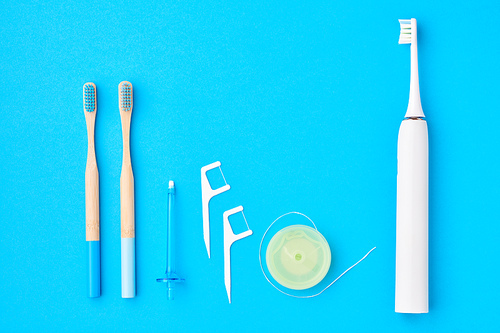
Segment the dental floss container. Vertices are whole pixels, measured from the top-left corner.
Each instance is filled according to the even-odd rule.
[[[331,252],[328,243],[321,233],[311,227],[304,225],[292,225],[282,229],[275,234],[270,241],[267,247],[266,256],[266,262],[268,270],[273,278],[284,287],[295,290],[302,290],[310,288],[321,282],[328,272],[331,262]]]

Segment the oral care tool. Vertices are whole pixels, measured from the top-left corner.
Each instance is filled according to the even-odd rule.
[[[291,294],[280,289],[269,278],[264,269],[262,259],[262,249],[265,238],[271,227],[281,219],[287,216],[295,214],[306,218],[314,228],[304,225],[292,225],[284,228],[277,232],[272,238],[267,247],[266,254],[266,264],[269,271],[276,282],[287,288],[294,290],[301,290],[313,287],[322,280],[329,270],[331,259],[330,248],[326,240],[319,232],[314,222],[307,215],[297,212],[290,212],[282,215],[272,222],[265,232],[261,240],[259,248],[259,260],[261,271],[266,279],[276,290],[285,295],[296,298],[310,298],[315,297],[321,294],[329,288],[349,271],[363,261],[377,247],[374,247],[369,251],[359,260],[347,269],[323,289],[315,294],[302,296]]]
[[[396,238],[396,274],[395,297],[395,311],[403,313],[428,313],[428,130],[421,104],[419,89],[417,52],[417,22],[413,18],[409,20],[399,20],[401,27],[399,44],[411,44],[411,70],[410,93],[408,108],[400,127],[398,141],[397,209]]]
[[[222,162],[218,161],[201,168],[201,176],[202,198],[203,222],[203,231],[204,239],[209,259],[210,257],[210,226],[209,203],[213,197],[230,189],[230,187],[227,183],[220,167]],[[206,173],[210,170],[217,168],[218,167],[221,173],[225,183],[225,185],[217,189],[212,189],[208,180]]]
[[[99,212],[99,175],[96,161],[94,133],[97,108],[96,87],[94,83],[89,82],[83,85],[83,105],[87,128],[88,138],[88,150],[85,177],[86,217],[86,240],[88,244],[88,283],[89,297],[100,297],[100,235]]]
[[[168,193],[167,208],[167,249],[166,270],[164,278],[159,278],[155,281],[159,282],[163,282],[167,283],[168,295],[168,300],[173,300],[173,287],[176,282],[182,282],[185,280],[179,277],[176,273],[175,262],[175,256],[174,229],[175,225],[174,220],[174,208],[175,186],[173,181],[169,181]]]
[[[331,261],[331,253],[329,245],[325,238],[317,229],[304,225],[291,225],[284,228],[275,234],[269,242],[266,253],[266,261],[268,269],[274,279],[280,284],[287,288],[295,290],[302,290],[310,288],[321,282],[326,275],[330,267]]]
[[[233,243],[243,238],[250,236],[253,232],[249,228],[246,218],[244,215],[242,206],[238,206],[223,213],[223,221],[224,243],[224,275],[225,285],[229,301],[231,304],[231,254],[230,250]],[[244,219],[248,229],[240,234],[235,235],[232,229],[231,225],[229,221],[229,216],[233,215],[240,212],[243,214]]]
[[[120,182],[121,212],[121,264],[122,286],[122,298],[133,298],[136,294],[135,267],[135,224],[134,191],[134,180],[131,162],[130,149],[130,127],[133,105],[133,88],[131,83],[127,81],[123,81],[118,85],[119,99],[119,106],[122,126],[123,144],[123,158]]]

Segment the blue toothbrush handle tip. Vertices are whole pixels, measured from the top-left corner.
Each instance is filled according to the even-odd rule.
[[[88,297],[92,298],[99,297],[101,293],[100,280],[100,241],[87,241],[88,245],[88,268],[89,266],[88,273],[88,293],[89,291]]]

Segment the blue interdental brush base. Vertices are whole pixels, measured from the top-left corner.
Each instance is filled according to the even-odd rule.
[[[185,280],[177,275],[175,271],[175,259],[174,228],[174,223],[173,219],[175,186],[173,181],[169,181],[168,195],[167,206],[167,251],[166,270],[165,277],[156,279],[157,282],[163,282],[167,283],[168,300],[173,300],[173,287],[176,282],[182,282]]]

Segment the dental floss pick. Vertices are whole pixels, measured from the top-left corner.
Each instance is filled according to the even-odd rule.
[[[317,228],[315,224],[309,217],[302,213],[298,212],[289,212],[282,215],[272,222],[266,230],[261,240],[259,248],[259,262],[261,270],[264,276],[269,283],[277,290],[283,294],[291,297],[298,298],[310,298],[315,297],[321,294],[329,288],[344,275],[353,268],[365,259],[372,251],[376,249],[376,247],[374,247],[369,251],[359,260],[354,264],[347,269],[322,290],[319,292],[313,295],[299,296],[290,294],[280,289],[274,284],[271,281],[265,272],[262,263],[262,258],[261,254],[262,250],[262,245],[266,235],[272,226],[281,218],[291,214],[296,214],[304,217],[308,219],[314,227],[317,232]]]
[[[218,161],[201,168],[201,176],[202,198],[203,222],[203,231],[204,239],[209,259],[210,257],[210,226],[209,203],[213,197],[230,189],[230,187],[227,183],[220,166],[222,162]],[[225,185],[217,189],[212,189],[207,177],[206,173],[210,170],[217,168],[218,167],[221,173],[225,183]]]
[[[226,290],[228,297],[229,303],[231,303],[231,254],[230,250],[233,243],[239,240],[249,236],[253,233],[250,229],[247,221],[245,216],[243,212],[243,206],[238,206],[223,213],[223,221],[224,243],[224,278]],[[243,215],[244,219],[248,229],[240,234],[235,235],[232,229],[231,225],[229,221],[229,216],[239,213],[240,211]]]
[[[175,283],[184,281],[184,279],[179,277],[176,273],[175,256],[175,229],[174,212],[175,186],[174,181],[170,180],[169,183],[167,201],[167,217],[166,221],[167,231],[167,240],[166,263],[166,270],[164,278],[159,278],[155,281],[167,283],[167,290],[168,300],[174,300],[173,292],[173,288]]]

